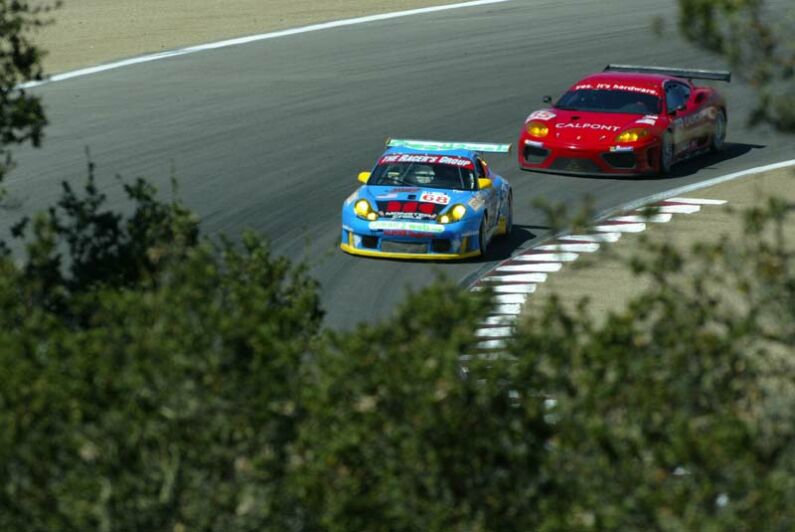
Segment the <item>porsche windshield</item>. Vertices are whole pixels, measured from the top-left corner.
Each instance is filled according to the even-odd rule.
[[[658,96],[634,91],[612,90],[579,89],[569,91],[562,96],[554,107],[563,110],[635,114],[661,114],[661,100]]]
[[[383,162],[377,165],[368,181],[368,185],[391,185],[463,190],[476,190],[476,181],[474,168],[456,166],[448,164],[434,163],[400,162]]]

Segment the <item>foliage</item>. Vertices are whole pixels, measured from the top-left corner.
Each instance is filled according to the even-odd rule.
[[[386,324],[362,325],[353,334],[329,334],[328,343],[318,352],[315,364],[308,368],[302,396],[307,416],[299,432],[289,482],[303,510],[306,530],[469,530],[528,529],[537,520],[540,494],[549,480],[539,473],[548,428],[538,408],[516,415],[509,384],[489,378],[489,361],[475,359],[468,362],[469,376],[463,376],[460,355],[472,349],[474,325],[488,312],[487,294],[472,297],[446,282],[409,297]]]
[[[298,370],[321,319],[316,286],[302,270],[271,256],[265,243],[249,234],[238,247],[227,241],[216,247],[197,240],[195,222],[181,205],[156,202],[151,188],[141,182],[126,188],[135,208],[127,218],[102,210],[103,199],[90,180],[82,197],[66,187],[59,208],[37,221],[25,265],[19,268],[8,258],[3,259],[0,286],[0,459],[0,530],[163,530],[180,529],[257,530],[286,511],[278,503],[285,444],[294,439]],[[59,250],[65,250],[68,268],[61,264]]]
[[[795,528],[795,358],[795,276],[791,235],[785,230],[793,208],[777,200],[746,213],[746,234],[690,250],[687,256],[667,245],[651,245],[632,262],[636,272],[655,281],[623,311],[594,323],[585,302],[573,313],[552,298],[542,313],[525,317],[505,353],[479,357],[473,332],[489,310],[489,292],[470,294],[444,280],[408,297],[389,320],[344,332],[322,331],[318,287],[302,267],[272,255],[263,239],[248,233],[237,242],[202,240],[196,217],[178,201],[163,202],[143,179],[123,186],[131,203],[126,215],[108,210],[91,168],[82,193],[67,184],[56,207],[15,227],[14,235],[26,242],[24,257],[16,258],[5,248],[0,262],[0,530],[224,530],[570,530],[599,529],[790,530]],[[39,140],[44,122],[39,101],[13,87],[39,75],[39,52],[21,34],[37,26],[35,12],[23,1],[0,1],[2,58],[0,146]],[[712,4],[744,10],[757,5],[749,2]]]
[[[19,87],[24,82],[42,79],[41,60],[44,52],[29,39],[34,31],[49,23],[43,16],[51,10],[52,6],[44,4],[32,5],[24,0],[0,0],[0,183],[13,163],[10,154],[7,150],[8,146],[30,142],[35,146],[40,145],[46,120],[40,98]]]
[[[686,38],[707,49],[725,55],[734,73],[749,81],[756,90],[758,100],[752,116],[752,123],[767,122],[784,131],[795,131],[795,43],[795,10],[771,12],[764,0],[679,0],[679,27]]]
[[[351,530],[792,529],[795,518],[790,502],[795,494],[795,361],[795,283],[792,241],[784,229],[789,208],[779,201],[747,213],[747,235],[688,251],[688,259],[667,245],[652,245],[633,262],[636,271],[656,281],[624,311],[595,323],[584,305],[572,313],[552,298],[542,313],[526,317],[503,356],[461,358],[462,353],[476,354],[473,332],[489,310],[488,293],[468,294],[445,280],[407,298],[390,320],[344,332],[320,331],[319,291],[303,270],[271,255],[265,243],[251,235],[214,246],[198,237],[194,218],[177,202],[162,204],[141,183],[126,187],[134,205],[127,216],[108,213],[92,180],[81,195],[66,187],[58,207],[32,225],[26,261],[0,260],[0,530]]]
[[[788,205],[772,200],[769,206],[749,211],[746,235],[736,239],[725,238],[715,245],[700,245],[685,256],[667,243],[653,244],[633,261],[635,269],[656,282],[622,312],[611,316],[602,326],[592,322],[585,307],[572,314],[553,298],[543,313],[530,317],[517,333],[510,378],[532,390],[544,390],[555,402],[549,413],[556,421],[544,467],[555,475],[565,496],[550,499],[545,521],[551,529],[788,530],[795,526],[795,513],[789,503],[795,495],[795,365],[792,355],[795,342],[795,284],[792,241],[786,239]]]

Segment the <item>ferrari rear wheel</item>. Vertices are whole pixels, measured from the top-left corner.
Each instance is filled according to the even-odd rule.
[[[666,131],[663,135],[660,148],[659,167],[659,176],[667,176],[670,172],[673,164],[674,152],[674,147],[670,132]]]
[[[713,134],[710,144],[710,152],[718,152],[722,150],[725,144],[726,132],[727,132],[725,111],[720,109],[715,119]]]

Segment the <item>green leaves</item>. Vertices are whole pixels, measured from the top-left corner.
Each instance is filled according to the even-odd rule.
[[[774,11],[762,0],[679,0],[679,31],[689,40],[709,50],[724,55],[734,73],[754,86],[757,93],[757,104],[750,116],[752,124],[766,122],[783,131],[795,131],[795,97],[792,90],[795,72],[795,10],[776,7]]]
[[[266,242],[253,233],[213,243],[200,238],[195,218],[178,202],[162,203],[146,181],[124,186],[132,203],[127,215],[107,211],[92,172],[82,193],[66,186],[57,207],[16,232],[28,240],[26,261],[0,261],[0,529],[351,530],[789,529],[795,520],[790,503],[795,493],[795,391],[793,245],[785,228],[792,209],[778,199],[747,212],[745,234],[684,250],[646,242],[634,261],[637,272],[653,281],[626,309],[594,322],[586,302],[570,311],[554,298],[519,322],[513,342],[497,357],[477,352],[475,332],[490,309],[489,292],[470,293],[445,280],[409,296],[388,320],[342,332],[322,331],[318,287],[302,267],[272,255]]]
[[[29,142],[34,146],[38,146],[42,140],[43,130],[47,122],[40,98],[18,87],[24,82],[42,79],[41,59],[44,52],[31,42],[30,37],[36,29],[49,23],[44,17],[54,6],[37,4],[33,6],[23,0],[0,0],[0,183],[14,164],[6,147]]]

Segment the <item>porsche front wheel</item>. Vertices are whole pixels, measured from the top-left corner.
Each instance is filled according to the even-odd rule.
[[[485,257],[487,248],[485,232],[485,219],[481,221],[479,232],[479,248],[481,257]]]
[[[504,235],[506,236],[510,235],[512,231],[513,219],[513,208],[512,193],[509,193],[508,198],[508,204],[507,215],[505,225],[505,230]]]

